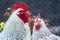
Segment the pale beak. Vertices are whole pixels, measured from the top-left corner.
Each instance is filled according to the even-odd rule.
[[[27,14],[31,15],[32,13],[30,11],[26,11]]]

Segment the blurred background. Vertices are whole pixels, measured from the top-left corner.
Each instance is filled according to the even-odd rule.
[[[7,8],[10,8],[12,4],[17,2],[20,1],[18,2],[23,2],[27,4],[29,6],[30,10],[32,13],[32,15],[30,16],[38,15],[44,20],[46,25],[52,33],[57,35],[60,36],[60,0],[0,0],[0,27],[2,23],[4,27],[6,20],[7,22],[8,17],[4,16],[5,12],[6,12]],[[2,26],[2,29],[0,29],[1,31],[3,28]]]

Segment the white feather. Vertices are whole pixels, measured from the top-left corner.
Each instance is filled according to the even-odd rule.
[[[26,40],[26,38],[27,32],[25,27],[26,25],[25,26],[23,22],[16,14],[20,11],[24,9],[17,9],[17,10],[13,12],[9,19],[7,21],[4,29],[0,34],[0,40]]]
[[[32,36],[32,40],[60,40],[60,37],[56,36],[57,35],[52,34],[46,26],[43,20],[39,18],[37,19],[42,22],[40,22],[42,25],[39,31],[35,30],[35,25],[34,27]]]

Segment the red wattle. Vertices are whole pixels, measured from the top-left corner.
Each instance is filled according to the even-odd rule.
[[[40,24],[37,24],[35,29],[38,31],[39,29],[40,31],[41,25]]]

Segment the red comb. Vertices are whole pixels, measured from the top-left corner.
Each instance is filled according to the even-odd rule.
[[[12,10],[17,10],[15,9],[21,8],[25,10],[26,11],[30,10],[29,9],[27,5],[21,2],[18,2],[12,5]]]
[[[36,18],[36,22],[38,22],[38,15]]]

